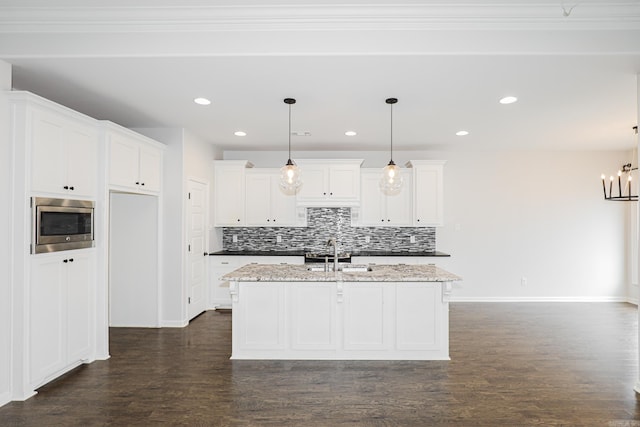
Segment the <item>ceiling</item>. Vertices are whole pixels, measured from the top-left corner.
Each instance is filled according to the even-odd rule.
[[[225,150],[286,150],[288,109],[283,99],[291,96],[299,101],[292,107],[292,132],[310,132],[309,136],[292,136],[293,151],[388,150],[391,114],[385,98],[398,97],[393,112],[393,141],[395,150],[625,150],[636,146],[631,128],[638,122],[637,76],[640,71],[640,0],[626,1],[537,2],[517,1],[407,1],[393,5],[378,1],[342,3],[338,2],[284,1],[269,5],[256,1],[157,0],[151,8],[145,0],[114,1],[0,0],[0,59],[13,64],[13,87],[30,91],[99,119],[106,119],[128,127],[178,127]],[[502,106],[497,100],[507,95],[518,96],[519,102]],[[195,97],[209,97],[213,104],[201,107],[192,102]],[[233,136],[238,129],[247,132],[247,137]],[[458,130],[468,130],[469,136],[455,136]],[[344,136],[349,129],[357,132],[357,136]]]

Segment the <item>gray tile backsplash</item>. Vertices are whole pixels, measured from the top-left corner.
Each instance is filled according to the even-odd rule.
[[[436,251],[436,236],[435,227],[351,227],[351,208],[307,208],[308,227],[223,227],[223,249],[229,251],[270,251],[303,250],[323,253],[327,251],[326,242],[332,237],[337,237],[339,252],[358,251],[376,251],[419,252]],[[412,235],[415,239],[415,243],[409,242]],[[233,242],[233,235],[237,235],[237,242]],[[279,235],[282,242],[276,242]],[[368,236],[370,242],[366,242]]]

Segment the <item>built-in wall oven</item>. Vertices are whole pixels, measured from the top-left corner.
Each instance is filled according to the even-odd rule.
[[[42,253],[94,247],[94,202],[85,200],[32,197],[31,201],[32,213],[32,236],[31,253]]]

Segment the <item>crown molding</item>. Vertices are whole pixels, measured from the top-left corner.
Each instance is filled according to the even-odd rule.
[[[32,7],[0,6],[0,33],[34,33],[169,32],[202,31],[369,30],[506,29],[513,30],[577,29],[582,30],[635,30],[640,29],[640,1],[602,2],[577,3],[567,16],[562,15],[568,8],[563,9],[558,2],[532,3],[497,3],[477,5],[455,3],[447,4],[337,4],[329,5],[307,4],[266,5],[182,6],[145,7],[139,6],[78,6],[70,7],[38,6]]]

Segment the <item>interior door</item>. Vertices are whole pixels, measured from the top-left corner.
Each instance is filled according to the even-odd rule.
[[[206,268],[205,257],[207,233],[207,220],[208,216],[207,207],[207,203],[208,185],[204,183],[193,180],[189,180],[188,185],[188,208],[187,217],[188,221],[187,236],[188,242],[187,265],[188,301],[188,314],[189,320],[206,310]]]

